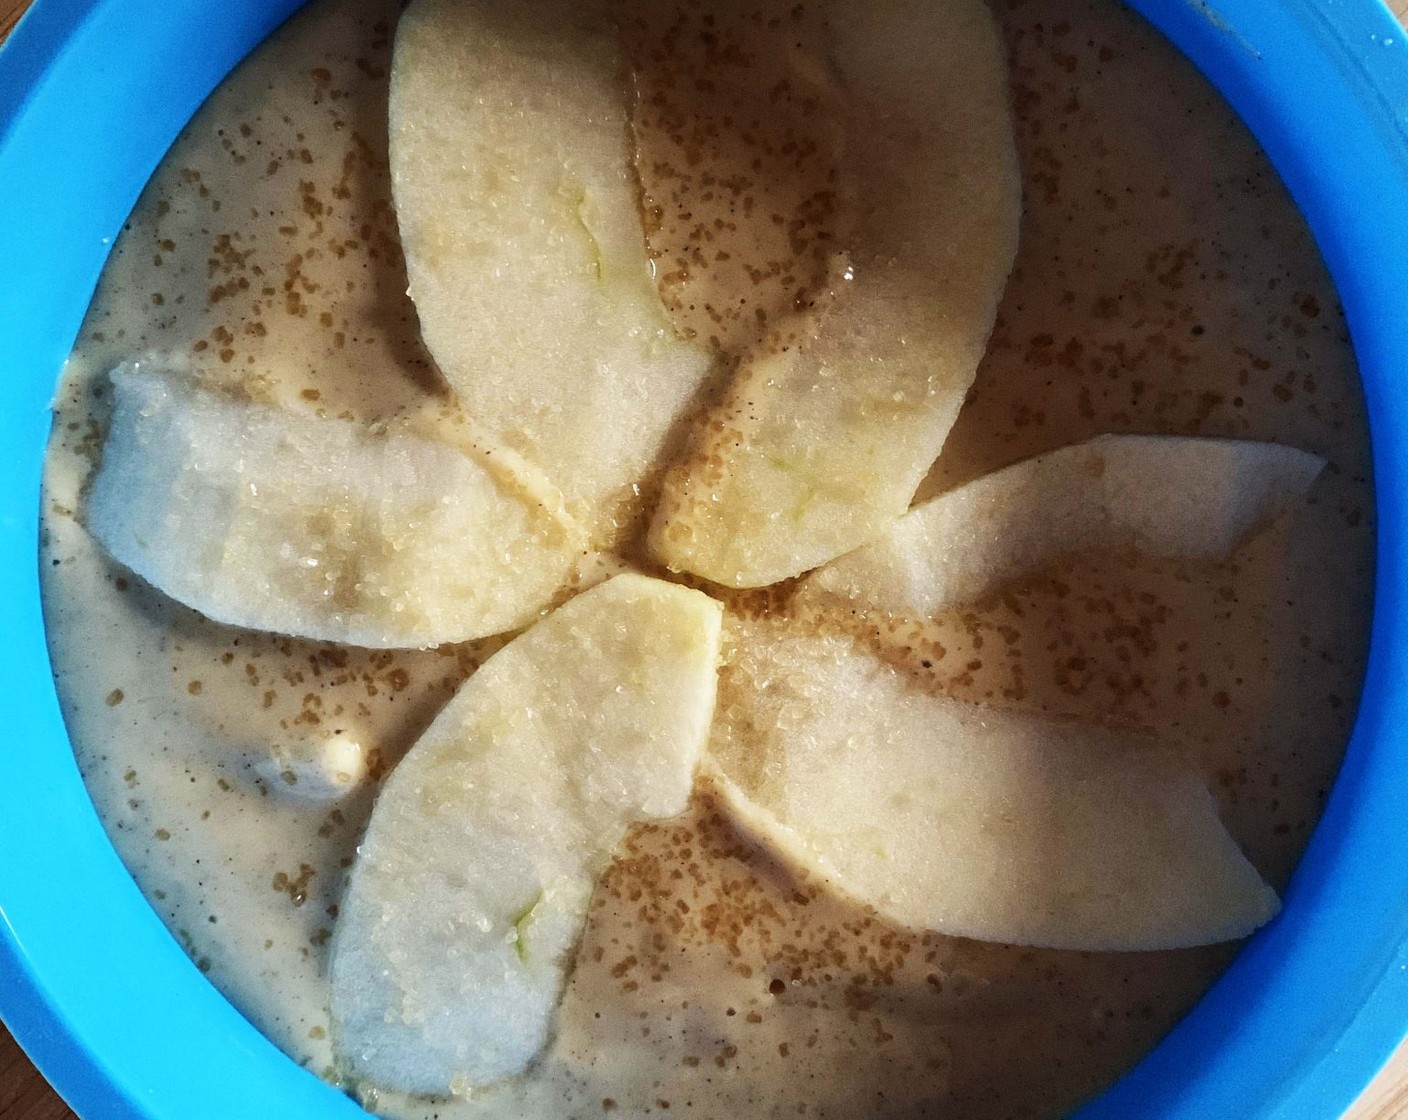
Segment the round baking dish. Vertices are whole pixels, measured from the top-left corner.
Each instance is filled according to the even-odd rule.
[[[41,1069],[82,1116],[155,1120],[358,1117],[358,1107],[277,1052],[204,980],[152,912],[112,851],[79,779],[55,697],[44,639],[37,570],[39,485],[51,393],[111,243],[153,167],[211,88],[295,7],[297,0],[40,0],[0,52],[0,466],[0,660],[5,686],[4,780],[0,784],[0,1014]],[[1339,779],[1277,920],[1256,936],[1198,1007],[1129,1075],[1078,1114],[1081,1120],[1331,1117],[1346,1108],[1408,1028],[1408,755],[1408,615],[1395,593],[1408,575],[1408,348],[1402,293],[1408,266],[1408,44],[1391,15],[1371,0],[1132,0],[1219,88],[1263,145],[1298,201],[1338,285],[1354,341],[1369,407],[1379,517],[1375,611],[1369,667],[1356,729]]]

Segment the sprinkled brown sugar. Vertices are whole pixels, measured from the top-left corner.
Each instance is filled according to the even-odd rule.
[[[1044,1082],[1047,1093],[1064,1084],[1068,1101],[1083,1091],[1077,1069],[1089,1048],[1128,1048],[1131,1036],[1166,1023],[1153,991],[1168,981],[1168,955],[1071,954],[999,947],[899,930],[840,902],[812,883],[799,882],[737,833],[705,794],[687,819],[636,831],[600,886],[584,944],[584,956],[616,964],[620,1005],[599,1006],[592,1013],[593,1036],[604,1044],[616,1028],[645,1016],[674,1030],[687,1052],[670,1084],[675,1097],[703,1094],[711,1070],[732,1069],[740,1085],[768,1080],[755,1064],[782,1061],[790,1099],[815,1107],[838,1087],[820,1075],[827,1065],[857,1051],[913,1085],[891,1101],[897,1115],[968,1115],[985,1094],[982,1047],[996,1044],[1003,1021],[1019,1007],[1002,987],[1016,978],[1056,1021],[1044,1024],[1040,1057],[1028,1050],[1003,1057]],[[699,985],[720,965],[735,973],[749,994],[739,1003],[713,1004]],[[1089,1004],[1069,999],[1073,991],[1102,984],[1122,992],[1121,1004],[1105,1004],[1094,1028]],[[1208,976],[1222,963],[1224,949],[1183,953],[1187,971]],[[854,1084],[844,1094],[847,1109],[874,1108],[881,1099]],[[801,1026],[817,1014],[827,1017],[829,1036]],[[585,1014],[570,995],[564,1015]],[[940,1111],[929,1113],[946,1092],[953,1097]],[[692,996],[670,1004],[663,992]],[[654,978],[631,985],[629,976]],[[1192,955],[1204,962],[1189,970]]]
[[[316,873],[316,869],[307,863],[301,863],[296,876],[283,871],[276,872],[272,881],[272,890],[287,895],[294,906],[301,906],[307,901],[309,886]]]
[[[635,70],[633,114],[649,247],[657,266],[662,295],[681,330],[731,352],[750,346],[773,319],[809,303],[828,278],[829,261],[839,247],[837,172],[839,124],[826,109],[836,94],[824,81],[825,24],[818,6],[799,4],[780,17],[776,7],[733,0],[702,10],[656,0],[624,9],[620,22],[625,47]],[[760,28],[770,31],[767,47],[760,46]]]
[[[1305,233],[1269,171],[1209,92],[1126,12],[1079,0],[999,3],[1008,34],[1028,195],[1024,247],[986,362],[930,489],[1102,430],[1162,430],[1272,438],[1332,453],[1336,461],[1296,530],[1337,544],[1345,571],[1364,566],[1372,524],[1357,400],[1337,303]],[[1223,949],[1131,956],[1019,950],[897,930],[770,861],[701,793],[686,818],[633,833],[599,889],[554,1054],[564,1113],[663,1111],[765,1116],[779,1094],[818,1115],[986,1117],[1053,1114],[1131,1061],[1192,1001],[1227,958]],[[422,408],[435,379],[407,299],[386,175],[384,105],[391,16],[359,2],[361,29],[292,52],[290,92],[231,86],[215,97],[219,143],[188,140],[139,206],[84,333],[95,366],[151,344],[192,355],[202,376],[241,382],[261,370],[290,405],[370,419]],[[89,777],[114,831],[159,852],[153,875],[194,883],[193,919],[157,898],[194,957],[292,1053],[325,1055],[326,1032],[291,995],[320,962],[346,868],[369,810],[370,791],[306,810],[260,792],[250,757],[292,736],[355,732],[380,749],[373,775],[393,764],[493,644],[420,653],[365,653],[233,631],[188,616],[140,586],[121,596],[104,584],[129,628],[158,620],[185,649],[176,657],[147,629],[163,679],[76,668],[66,688],[91,695]],[[914,679],[970,699],[1177,731],[1207,768],[1232,830],[1274,881],[1283,879],[1317,816],[1358,691],[1363,605],[1351,592],[1273,577],[1287,541],[1273,533],[1218,571],[1083,557],[930,624],[843,620]],[[819,81],[782,80],[768,69],[784,56],[747,49],[759,29],[805,57],[824,32],[814,6],[741,4],[676,10],[661,0],[624,28],[644,73],[637,88],[647,220],[664,292],[681,324],[728,347],[760,335],[780,349],[779,318],[814,295],[844,231]],[[262,926],[250,943],[290,985],[263,995],[241,975],[240,923],[206,921],[222,835],[255,838],[260,828],[291,839],[256,874]],[[226,751],[184,818],[162,807],[163,842],[150,816],[197,765],[165,741],[156,712]],[[96,762],[114,721],[148,720],[153,755],[108,777]],[[62,452],[95,458],[102,414],[87,393],[60,401]],[[735,618],[774,616],[787,609],[791,586],[728,597]],[[700,104],[720,90],[767,103],[767,117]],[[1176,175],[1156,149],[1181,137],[1199,162]],[[713,454],[737,436],[721,419]]]
[[[305,372],[340,410],[369,417],[416,403],[423,388],[437,384],[432,367],[421,347],[405,284],[385,170],[385,69],[391,43],[383,34],[354,59],[341,59],[308,75],[314,104],[320,110],[295,124],[292,114],[275,111],[258,94],[244,102],[245,119],[219,129],[219,146],[193,146],[178,173],[157,182],[139,204],[137,221],[150,224],[152,253],[142,258],[125,242],[118,247],[104,282],[125,283],[163,297],[135,332],[124,334],[122,351],[159,342],[163,349],[214,355],[222,365],[247,369],[276,367],[288,352],[323,353]],[[258,153],[258,173],[244,178],[239,212],[253,216],[283,214],[278,237],[255,243],[239,219],[224,220],[218,185]],[[387,305],[388,314],[362,318],[363,327],[349,331],[348,303]],[[315,328],[281,321],[287,317],[335,327],[315,340]],[[352,271],[335,265],[350,256],[378,267]],[[98,329],[89,337],[115,343],[117,339]],[[385,377],[389,368],[402,371],[402,381]],[[205,294],[200,301],[184,297],[193,288]]]

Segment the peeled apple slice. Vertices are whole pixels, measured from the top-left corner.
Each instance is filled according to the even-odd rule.
[[[354,1081],[418,1095],[454,1095],[523,1070],[545,1044],[596,878],[631,823],[683,812],[714,709],[721,606],[701,593],[637,575],[620,575],[583,594],[508,644],[472,676],[394,771],[376,804],[337,919],[331,961],[333,1044]]]
[[[1282,445],[1226,439],[1125,435],[1106,435],[1015,464],[945,493],[913,509],[877,540],[809,576],[808,588],[841,596],[865,607],[914,616],[929,616],[946,607],[970,603],[1003,582],[1041,568],[1065,556],[1088,549],[1133,550],[1157,557],[1225,558],[1256,529],[1280,515],[1302,496],[1326,464],[1319,456]]]
[[[676,336],[655,288],[640,216],[627,113],[625,72],[614,27],[597,0],[415,0],[401,17],[396,40],[389,109],[393,191],[409,280],[427,348],[467,410],[488,433],[542,468],[600,540],[609,535],[612,510],[660,458],[670,430],[698,393],[712,367],[709,352]]]
[[[765,843],[843,892],[904,926],[997,942],[1082,950],[1149,950],[1193,946],[1243,937],[1275,915],[1279,900],[1226,832],[1205,784],[1170,755],[1126,736],[1016,713],[1001,713],[928,695],[848,639],[746,632],[721,684],[719,719],[710,745],[711,767],[738,820]]]
[[[778,336],[800,334],[803,341],[766,350],[743,363],[721,407],[699,432],[690,456],[670,472],[652,527],[651,547],[667,565],[733,587],[760,586],[799,574],[868,542],[904,513],[952,426],[976,372],[1017,247],[1021,189],[1009,109],[1004,49],[983,0],[892,0],[858,3],[836,0],[828,8],[834,64],[844,110],[843,195],[854,219],[829,291],[814,311],[778,328]]]
[[[409,434],[373,433],[351,422],[299,414],[201,389],[187,377],[142,363],[120,367],[112,374],[113,412],[103,454],[86,503],[86,527],[113,558],[173,598],[219,622],[302,637],[370,647],[421,647],[482,637],[523,626],[556,594],[581,553],[579,531],[494,462]]]

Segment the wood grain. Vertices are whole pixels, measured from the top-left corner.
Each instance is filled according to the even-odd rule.
[[[37,1072],[8,1033],[0,1025],[0,1120],[78,1120]]]
[[[79,1120],[37,1072],[5,1029],[0,1024],[0,1120]],[[1357,1102],[1344,1116],[1342,1120],[1408,1120],[1408,1044],[1404,1044]],[[0,41],[5,38],[28,6],[30,0],[0,0]],[[1389,0],[1388,5],[1400,20],[1408,23],[1408,0]]]
[[[28,7],[30,0],[0,0],[0,41],[5,38],[23,13]],[[0,1116],[5,1115],[1,1111]]]

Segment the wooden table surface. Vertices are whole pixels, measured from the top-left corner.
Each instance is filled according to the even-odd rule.
[[[0,1120],[77,1120],[76,1115],[68,1109],[28,1061],[4,1027],[0,1024]],[[1408,1120],[1408,1043],[1404,1044],[1342,1120]],[[0,41],[6,36],[31,0],[0,0]],[[1401,19],[1408,23],[1408,0],[1387,0],[1389,6]]]

